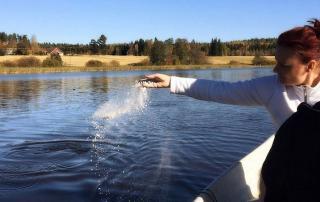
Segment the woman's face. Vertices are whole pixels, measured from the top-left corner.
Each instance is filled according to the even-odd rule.
[[[277,63],[273,70],[276,74],[277,72],[280,82],[286,85],[300,85],[304,83],[306,79],[308,74],[307,69],[307,65],[302,63],[300,59],[293,50],[290,49],[290,48],[278,46],[275,53],[275,58]]]

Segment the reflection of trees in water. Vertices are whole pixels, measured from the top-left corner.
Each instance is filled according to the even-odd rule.
[[[109,90],[109,86],[110,78],[106,77],[107,76],[104,76],[100,77],[91,77],[87,79],[87,85],[88,83],[87,89],[89,89],[89,94],[88,92],[89,97],[86,97],[86,99],[90,99],[91,103],[93,106],[97,106],[99,105],[106,100],[107,95]]]
[[[190,77],[193,75],[190,75],[190,72],[178,70],[173,70],[174,73],[172,74],[179,77]]]
[[[9,108],[14,107],[18,105],[24,105],[28,104],[31,100],[35,99],[39,99],[38,98],[41,92],[41,81],[39,80],[13,80],[11,81],[0,81],[0,108]]]
[[[94,104],[100,104],[107,99],[107,96],[113,96],[108,94],[111,86],[113,93],[126,92],[128,88],[134,86],[136,80],[142,78],[141,74],[137,76],[109,77],[106,75],[101,76],[83,77],[64,77],[57,79],[43,79],[21,80],[8,80],[0,81],[0,108],[21,108],[28,109],[30,104],[31,103],[40,104],[39,102],[46,104],[54,102],[55,105],[75,103],[82,102],[90,100]],[[104,93],[106,96],[100,96]]]
[[[119,87],[127,86],[131,86],[135,84],[135,81],[139,79],[141,77],[113,77],[111,81],[112,82],[114,86],[121,86]]]
[[[90,86],[92,90],[92,91],[97,92],[107,93],[108,91],[108,84],[110,79],[107,77],[91,77],[90,80]]]
[[[41,80],[37,79],[29,80],[10,80],[0,81],[0,108],[20,108],[26,108],[26,104],[27,105],[38,100],[41,95],[46,94],[43,98],[49,99],[59,97],[56,101],[71,101],[74,99],[83,99],[86,95],[98,92],[103,93],[107,93],[108,89],[109,77],[90,77],[88,78],[69,78],[53,79]],[[76,96],[73,94],[77,94]]]

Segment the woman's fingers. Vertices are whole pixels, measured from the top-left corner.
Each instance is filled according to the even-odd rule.
[[[161,87],[159,83],[151,82],[143,82],[142,85],[143,87],[152,88],[157,88]]]

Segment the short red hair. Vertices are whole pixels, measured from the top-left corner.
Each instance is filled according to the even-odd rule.
[[[292,48],[300,57],[302,62],[307,64],[310,60],[315,59],[320,59],[320,21],[317,19],[313,19],[309,21],[308,22],[312,25],[306,25],[302,27],[296,27],[283,33],[279,35],[277,42],[277,45]]]

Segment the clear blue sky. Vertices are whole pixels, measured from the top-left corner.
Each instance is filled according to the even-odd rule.
[[[258,37],[277,37],[281,32],[293,27],[305,24],[307,20],[313,17],[320,18],[320,0],[276,0],[222,0],[218,1],[213,0],[88,0],[34,0],[30,1],[22,0],[7,0],[1,1],[0,24],[0,30],[9,33],[15,32],[21,34],[36,35],[39,42],[89,43],[90,39],[95,38],[104,33],[108,38],[108,43],[127,42],[140,38],[149,39],[156,37],[163,40],[171,37],[193,39],[197,41],[209,41],[214,37],[218,37],[225,41]]]

